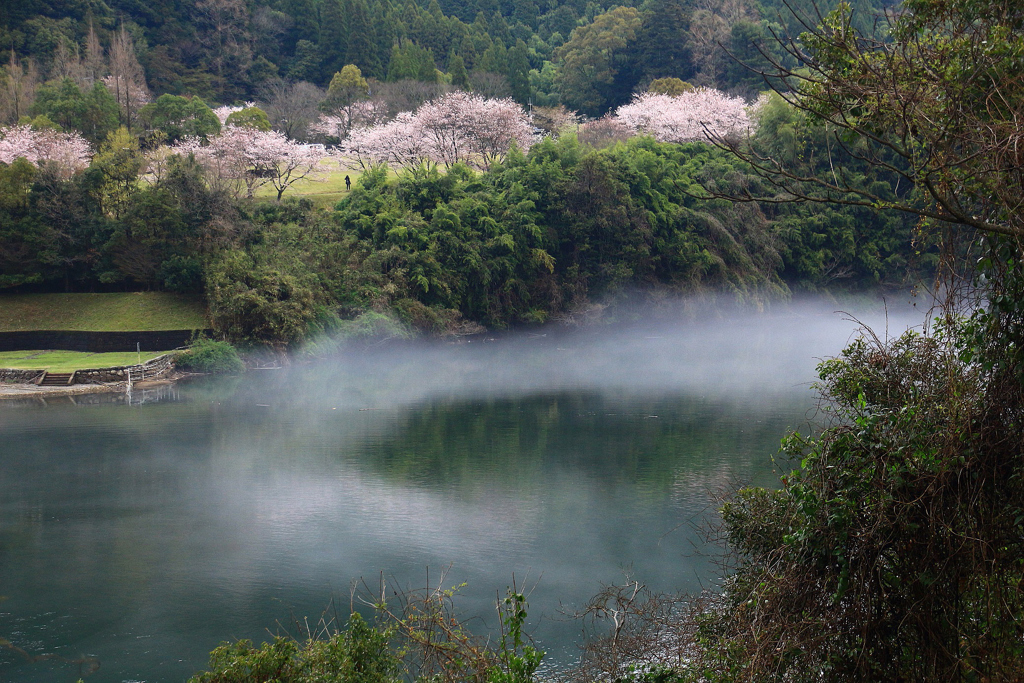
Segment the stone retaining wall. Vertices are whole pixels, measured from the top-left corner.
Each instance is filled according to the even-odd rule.
[[[81,384],[119,382],[127,382],[130,374],[132,382],[137,382],[146,379],[152,379],[167,372],[173,365],[173,354],[163,354],[140,365],[124,366],[96,369],[78,370],[75,374],[73,384]]]
[[[39,370],[0,369],[0,382],[5,383],[31,383],[40,378],[43,373]]]

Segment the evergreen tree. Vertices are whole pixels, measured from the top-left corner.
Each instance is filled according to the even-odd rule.
[[[643,76],[649,79],[655,78],[674,77],[687,80],[693,76],[694,70],[690,53],[691,49],[687,40],[689,24],[689,2],[683,3],[672,0],[647,0],[642,7],[642,25],[637,47],[638,61],[642,66]]]
[[[288,77],[295,81],[320,81],[322,59],[317,44],[307,40],[300,40],[296,46],[295,56],[288,71]]]
[[[507,70],[507,52],[503,43],[499,40],[494,40],[481,56],[476,66],[476,68],[482,71],[498,74],[505,74]]]
[[[454,54],[449,59],[449,75],[451,79],[451,83],[454,87],[465,90],[469,88],[469,76],[463,59],[459,54]]]
[[[436,65],[430,50],[421,47],[410,41],[403,41],[394,45],[388,71],[387,80],[391,82],[406,79],[411,79],[426,82],[437,82],[437,72]]]
[[[341,70],[345,63],[345,58],[347,54],[349,29],[345,8],[342,0],[324,0],[321,11],[320,51],[324,76],[329,76]]]
[[[312,0],[283,0],[281,8],[292,20],[292,25],[286,32],[283,39],[284,45],[284,53],[293,55],[300,40],[305,40],[315,44],[319,42],[319,23],[316,8]]]
[[[375,41],[376,36],[372,26],[366,0],[349,0],[349,38],[345,60],[346,63],[358,66],[363,74],[368,77],[381,78],[383,75]]]
[[[527,47],[521,39],[512,49],[507,52],[506,67],[506,75],[513,99],[524,105],[530,100],[530,89],[529,76],[530,66]]]

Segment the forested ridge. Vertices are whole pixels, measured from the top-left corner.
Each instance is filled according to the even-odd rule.
[[[69,60],[77,52],[96,70],[97,47],[109,47],[121,26],[131,36],[149,88],[156,94],[198,96],[211,103],[226,104],[258,98],[277,78],[324,87],[345,64],[357,65],[365,77],[389,82],[409,78],[424,81],[444,80],[509,94],[521,103],[552,104],[560,102],[594,116],[626,102],[637,87],[643,88],[656,78],[675,77],[700,85],[751,95],[761,89],[761,79],[738,64],[727,52],[752,63],[760,61],[754,43],[770,38],[772,32],[796,35],[802,28],[789,6],[813,25],[834,3],[727,0],[707,2],[655,0],[622,3],[544,0],[427,2],[380,0],[174,0],[151,2],[86,0],[81,2],[6,1],[0,16],[0,46],[22,64],[30,58],[39,77],[49,79],[65,77]],[[888,1],[862,0],[854,4],[862,27],[870,27]]]
[[[1,18],[0,37],[10,47],[0,81],[0,286],[8,291],[171,291],[204,299],[217,332],[241,342],[292,344],[366,313],[381,313],[434,334],[586,317],[628,297],[726,293],[735,301],[758,306],[798,291],[892,289],[911,286],[934,268],[935,250],[929,239],[915,239],[915,218],[858,206],[731,201],[778,192],[754,167],[726,150],[727,139],[741,139],[802,175],[841,167],[886,200],[901,201],[916,191],[895,169],[881,171],[860,160],[857,150],[830,142],[827,126],[776,96],[762,94],[767,83],[747,67],[800,63],[770,40],[804,28],[783,6],[735,1],[691,4],[653,0],[638,6],[516,3],[455,4],[293,0],[277,3],[202,0],[194,3],[20,3]],[[328,204],[312,202],[297,191],[303,182],[348,174],[358,180]],[[853,14],[869,31],[881,10],[866,3]],[[811,23],[825,8],[795,8]]]

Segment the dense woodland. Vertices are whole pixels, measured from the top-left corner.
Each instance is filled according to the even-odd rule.
[[[856,206],[731,202],[714,195],[770,195],[775,191],[752,167],[706,139],[707,119],[691,118],[687,134],[666,119],[659,128],[648,113],[706,92],[747,126],[712,134],[749,135],[754,148],[809,176],[837,166],[875,186],[880,197],[905,198],[916,191],[894,171],[879,172],[858,159],[857,150],[830,143],[825,126],[777,97],[753,103],[766,82],[735,59],[764,64],[763,50],[785,64],[797,61],[766,39],[800,30],[800,22],[777,7],[735,1],[691,4],[653,0],[638,7],[567,4],[368,4],[363,0],[290,1],[274,4],[205,0],[195,3],[19,4],[3,14],[0,36],[11,49],[0,76],[0,117],[7,130],[0,148],[0,239],[0,286],[10,291],[159,289],[205,297],[217,331],[237,341],[292,343],[367,311],[396,314],[406,323],[432,333],[570,319],[641,291],[648,297],[724,291],[755,305],[799,291],[906,288],[934,269],[934,248],[915,236],[915,218]],[[363,154],[373,136],[398,139],[410,118],[458,90],[471,92],[481,117],[522,132],[463,156]],[[249,158],[242,190],[209,169],[241,149],[281,147],[297,159],[310,142],[326,144],[364,162],[366,173],[332,211],[285,194],[302,171]],[[255,186],[272,180],[279,201],[255,199]],[[869,31],[879,12],[866,4],[854,16]],[[503,101],[519,103],[518,113],[497,114]],[[818,22],[818,12],[808,5],[805,20]]]
[[[481,1],[301,0],[173,0],[165,2],[7,0],[0,15],[0,48],[12,51],[14,63],[31,72],[30,78],[56,81],[73,74],[72,61],[83,59],[86,80],[102,75],[100,51],[115,46],[117,31],[123,27],[130,37],[152,93],[200,97],[208,103],[227,104],[266,99],[266,89],[301,82],[324,89],[345,64],[355,64],[367,78],[391,82],[407,79],[451,83],[493,93],[509,94],[522,104],[564,104],[589,115],[598,115],[629,100],[633,92],[658,78],[669,77],[750,96],[762,89],[761,79],[730,58],[729,53],[754,64],[760,59],[754,44],[776,32],[797,34],[802,28],[786,5],[792,6],[814,25],[819,17],[812,3],[754,2],[750,0],[714,0],[707,2],[648,0],[644,4],[547,0]],[[877,0],[854,2],[862,27],[871,27],[884,3]],[[7,97],[5,117],[24,115],[22,104]]]

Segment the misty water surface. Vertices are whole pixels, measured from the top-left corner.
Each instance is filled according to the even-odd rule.
[[[481,631],[494,626],[493,599],[515,578],[532,589],[529,621],[552,664],[571,662],[579,626],[558,615],[582,604],[605,583],[621,581],[626,570],[658,590],[697,590],[716,581],[712,562],[692,527],[708,511],[708,492],[749,482],[771,485],[784,463],[772,464],[781,436],[813,419],[815,359],[838,352],[856,328],[824,303],[760,315],[567,334],[553,331],[459,344],[428,343],[363,350],[320,362],[179,386],[156,402],[0,403],[0,596],[0,635],[26,651],[101,664],[85,681],[181,681],[205,665],[208,651],[226,638],[261,638],[297,617],[317,618],[333,596],[347,609],[352,581],[410,586],[463,583],[461,607]],[[31,663],[10,649],[0,651],[0,681],[76,681],[80,667],[58,660]],[[896,333],[923,316],[889,310],[888,331]],[[887,321],[878,313],[860,314],[882,332]]]

